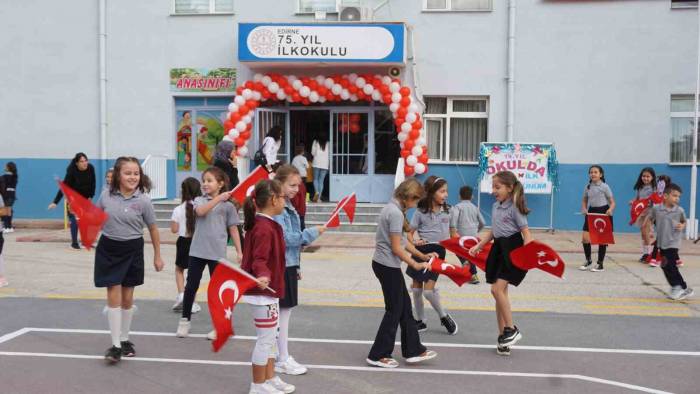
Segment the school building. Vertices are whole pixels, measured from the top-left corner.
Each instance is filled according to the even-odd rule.
[[[62,213],[45,209],[56,191],[55,177],[63,177],[68,161],[77,152],[85,152],[101,177],[117,156],[128,155],[152,161],[158,197],[176,199],[181,178],[198,175],[209,165],[215,144],[224,136],[224,122],[236,88],[254,79],[255,74],[310,77],[350,74],[389,76],[410,88],[413,100],[420,108],[429,158],[427,172],[449,180],[451,204],[457,202],[460,185],[478,186],[478,156],[481,142],[553,143],[558,160],[558,187],[554,188],[551,218],[555,229],[579,229],[583,219],[578,214],[589,165],[600,164],[617,200],[616,231],[634,231],[627,224],[633,185],[642,167],[652,166],[658,174],[667,174],[686,191],[680,203],[689,210],[690,170],[698,47],[698,2],[669,0],[389,0],[385,1],[315,0],[61,0],[8,1],[1,9],[0,115],[3,125],[0,146],[0,162],[16,161],[20,174],[16,212],[17,218],[58,218]],[[401,150],[391,112],[385,103],[348,96],[342,101],[299,103],[265,101],[252,113],[253,133],[248,148],[251,157],[269,126],[280,125],[285,129],[280,158],[290,161],[296,145],[304,144],[309,151],[312,139],[327,136],[332,149],[328,193],[332,201],[356,190],[360,201],[382,203],[390,198]],[[551,194],[529,195],[532,227],[549,227]],[[485,193],[477,196],[483,211],[490,213],[491,197]],[[351,118],[352,130],[342,123]]]

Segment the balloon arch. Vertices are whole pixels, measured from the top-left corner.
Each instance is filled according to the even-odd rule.
[[[401,85],[399,80],[388,76],[355,74],[308,77],[284,76],[280,74],[258,74],[237,88],[234,100],[228,107],[227,119],[224,123],[225,134],[224,139],[234,142],[239,156],[246,157],[249,152],[247,145],[251,137],[254,110],[263,102],[268,100],[294,102],[304,104],[346,101],[380,102],[388,105],[393,117],[401,150],[401,157],[405,160],[404,173],[408,176],[415,174],[424,174],[427,170],[428,156],[425,134],[418,106],[413,101],[410,88]],[[354,133],[360,131],[358,126],[351,117],[346,125],[341,125],[343,132],[348,131]]]

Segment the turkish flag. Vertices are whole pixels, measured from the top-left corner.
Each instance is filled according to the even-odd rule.
[[[68,186],[63,181],[58,181],[59,187],[63,193],[70,207],[70,211],[76,216],[81,239],[85,248],[89,250],[95,242],[100,231],[109,216],[102,210],[96,206],[89,200]]]
[[[630,215],[631,219],[629,223],[630,225],[634,224],[637,220],[639,216],[650,204],[651,200],[648,198],[644,199],[637,199],[633,201],[631,206]]]
[[[218,352],[232,334],[234,334],[233,325],[233,311],[237,303],[245,292],[251,288],[257,286],[257,280],[247,272],[243,271],[231,263],[226,261],[220,261],[215,270],[208,285],[208,305],[213,325],[217,334],[216,338],[212,343],[213,352]]]
[[[523,270],[529,270],[533,268],[537,268],[561,278],[564,274],[565,264],[561,258],[552,248],[545,244],[538,241],[533,241],[510,252],[510,257],[514,266]]]
[[[612,228],[612,223],[609,215],[601,214],[594,214],[588,213],[586,218],[590,237],[590,243],[593,244],[604,245],[615,244]]]
[[[465,259],[478,267],[485,272],[486,268],[486,262],[492,246],[492,243],[487,243],[476,256],[471,256],[469,253],[469,249],[476,245],[479,241],[478,237],[468,236],[463,236],[461,237],[456,237],[441,241],[440,244],[441,245],[452,252],[456,255]]]
[[[446,262],[438,258],[432,258],[429,262],[431,271],[441,274],[445,275],[448,277],[460,287],[465,283],[471,280],[472,275],[469,270],[469,266],[459,267]]]
[[[251,194],[255,186],[260,180],[271,179],[274,177],[274,173],[269,173],[263,166],[259,166],[252,172],[240,183],[231,191],[231,198],[236,200],[242,205],[244,202],[245,198]]]
[[[354,220],[355,211],[357,202],[355,192],[345,197],[338,202],[335,208],[326,224],[326,228],[334,228],[340,226],[340,221],[339,216],[341,209],[345,212],[349,219],[351,224]]]
[[[649,197],[652,203],[655,204],[659,204],[663,203],[663,192],[656,191],[658,192],[654,193]]]

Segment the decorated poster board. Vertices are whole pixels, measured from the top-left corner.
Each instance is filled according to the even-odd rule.
[[[480,193],[490,193],[492,186],[492,178],[495,173],[505,170],[514,173],[523,185],[526,194],[551,194],[557,183],[558,165],[556,157],[556,152],[552,144],[546,143],[481,143],[479,157]]]

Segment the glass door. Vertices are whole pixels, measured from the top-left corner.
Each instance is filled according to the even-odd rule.
[[[255,144],[254,149],[249,150],[251,158],[260,147],[266,135],[271,128],[275,126],[282,126],[283,132],[280,148],[277,155],[277,159],[286,163],[290,163],[289,140],[289,111],[285,109],[256,108],[255,117]],[[251,165],[255,164],[251,160]]]
[[[331,155],[329,187],[330,187],[329,196],[331,201],[337,201],[354,191],[357,196],[357,201],[368,202],[372,201],[370,175],[373,171],[373,158],[369,153],[373,148],[373,139],[369,137],[373,135],[373,113],[368,110],[361,110],[349,108],[331,110]]]

